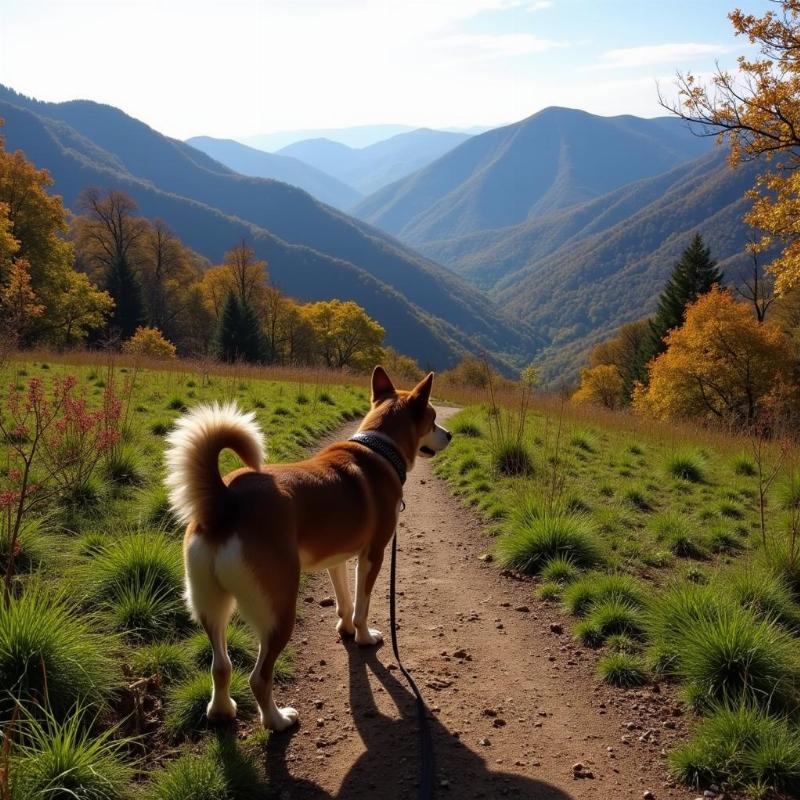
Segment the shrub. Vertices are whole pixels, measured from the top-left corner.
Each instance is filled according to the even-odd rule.
[[[591,607],[586,618],[587,622],[596,626],[604,639],[611,635],[622,633],[630,635],[639,635],[642,630],[641,616],[638,608],[633,604],[627,601],[612,597],[596,601]]]
[[[590,519],[583,515],[553,512],[543,512],[541,516],[525,525],[514,527],[501,536],[498,545],[499,556],[504,566],[530,574],[536,574],[552,559],[560,556],[571,560],[576,566],[589,567],[601,561],[601,548],[597,541]]]
[[[699,453],[689,450],[680,450],[668,454],[665,458],[664,464],[667,474],[675,478],[693,483],[705,483],[705,460]]]
[[[640,658],[623,652],[613,652],[602,657],[598,663],[598,673],[604,681],[614,686],[625,687],[639,686],[645,684],[648,679],[646,669]]]
[[[102,634],[95,618],[87,615],[79,616],[75,607],[62,595],[56,593],[50,588],[37,582],[28,584],[22,594],[0,604],[0,685],[5,690],[0,697],[0,719],[8,719],[15,699],[42,703],[47,700],[54,715],[60,720],[78,701],[101,705],[111,690],[115,675],[114,665],[108,654],[113,649],[110,639]]]
[[[163,421],[159,421],[152,424],[150,429],[152,434],[159,437],[165,436],[168,432],[170,428],[170,424]]]
[[[492,464],[494,471],[503,476],[513,477],[518,476],[528,476],[534,473],[533,459],[523,443],[510,440],[505,440],[498,443],[493,447],[492,458]]]
[[[739,505],[729,500],[725,500],[719,503],[718,509],[721,515],[730,519],[741,519],[744,517],[744,513]]]
[[[174,397],[167,403],[167,409],[182,412],[186,412],[188,409],[183,399],[179,397]]]
[[[211,679],[208,673],[198,673],[193,676],[172,685],[167,692],[164,726],[168,735],[175,738],[188,736],[201,730],[204,725],[207,707],[211,693]],[[256,704],[250,688],[247,676],[239,671],[234,670],[231,683],[231,695],[237,704],[240,714],[253,714],[256,710]]]
[[[122,351],[127,354],[160,359],[175,359],[177,354],[176,346],[165,338],[160,330],[154,327],[139,326],[133,335],[122,346]]]
[[[792,593],[796,601],[800,601],[800,546],[793,544],[787,539],[782,542],[772,542],[764,554],[763,559],[769,570],[784,581]]]
[[[630,576],[621,574],[592,573],[577,580],[567,587],[564,596],[564,604],[569,612],[578,616],[584,616],[593,604],[604,601],[613,600],[625,603],[634,608],[639,609],[644,605],[644,593],[640,583]]]
[[[781,479],[776,488],[776,498],[780,508],[787,511],[800,509],[800,471],[792,470]]]
[[[548,581],[560,584],[568,583],[576,579],[579,573],[579,569],[570,558],[562,556],[557,556],[548,561],[540,571],[540,575],[543,581]]]
[[[782,576],[774,574],[762,567],[748,567],[728,573],[721,577],[721,588],[739,605],[748,609],[757,615],[768,620],[774,620],[788,628],[795,630],[800,629],[800,609],[793,601],[792,593]]]
[[[772,717],[755,707],[746,705],[715,708],[710,716],[699,725],[692,739],[669,756],[670,771],[679,779],[698,788],[713,783],[725,783],[739,789],[758,786],[771,791],[792,790],[797,788],[800,780],[800,736],[785,719]]]
[[[743,545],[740,539],[733,533],[722,527],[716,527],[710,534],[708,538],[708,545],[713,553],[724,553],[731,554],[739,552],[743,549]]]
[[[334,398],[327,392],[322,392],[319,396],[319,402],[332,406],[336,405]]]
[[[560,599],[563,588],[561,584],[551,581],[544,581],[538,588],[537,593],[539,598],[546,601],[557,601]]]
[[[748,611],[731,604],[727,604],[693,622],[677,620],[679,647],[675,672],[687,685],[687,695],[694,706],[701,708],[728,701],[780,706],[791,701],[800,685],[800,668],[794,639],[774,624],[758,619]]]
[[[45,526],[41,518],[28,517],[23,519],[15,546],[14,569],[15,574],[29,573],[52,558],[58,539],[52,534],[45,533]],[[10,544],[9,537],[5,535],[0,535],[0,569],[4,574],[10,555]]]
[[[155,642],[150,644],[141,645],[132,651],[130,667],[135,675],[144,677],[158,674],[165,684],[184,678],[191,672],[186,655],[186,645],[182,642]]]
[[[98,732],[93,730],[92,720],[86,719],[86,711],[76,710],[65,721],[60,721],[43,709],[39,709],[35,715],[25,710],[19,724],[23,734],[12,748],[11,785],[11,798],[25,800],[36,798],[79,798],[83,800],[120,800],[128,796],[128,783],[133,775],[133,769],[122,760],[131,740],[117,737],[113,728]]]
[[[306,405],[309,401],[307,395],[301,392],[296,395],[296,403],[299,405]]]
[[[641,649],[640,643],[625,633],[617,633],[608,636],[605,643],[609,650],[614,652],[631,654],[638,653]]]

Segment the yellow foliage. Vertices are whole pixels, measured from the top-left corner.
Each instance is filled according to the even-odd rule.
[[[736,10],[729,15],[737,35],[744,36],[761,51],[762,58],[751,59],[743,56],[738,59],[739,76],[719,70],[713,78],[711,88],[703,85],[691,74],[680,77],[679,84],[684,110],[679,113],[700,123],[712,126],[730,141],[732,163],[761,157],[775,162],[775,169],[759,177],[755,188],[747,194],[755,201],[744,221],[764,233],[752,247],[757,252],[780,245],[781,253],[767,268],[775,275],[777,292],[781,293],[800,283],[800,176],[797,171],[800,163],[800,0],[778,0],[776,8],[759,17]]]
[[[777,326],[769,322],[758,323],[749,304],[736,302],[728,291],[715,287],[687,308],[684,326],[670,332],[666,338],[667,350],[649,364],[649,385],[636,387],[633,400],[636,408],[660,419],[688,418],[737,424],[752,424],[769,404],[771,395],[792,384],[793,349],[790,341]]]
[[[599,364],[599,365],[583,369],[581,373],[581,383],[579,388],[573,395],[571,399],[574,404],[589,404],[600,405],[612,409],[620,407],[624,400],[624,381],[616,365],[610,364]]]
[[[312,303],[301,307],[303,315],[312,328],[317,350],[322,360],[328,367],[337,368],[347,367],[367,369],[376,364],[381,359],[384,328],[369,316],[359,305],[352,301],[331,300]]]
[[[165,338],[157,328],[139,326],[132,337],[125,342],[122,347],[123,352],[134,355],[160,359],[175,359],[177,352],[175,346]]]

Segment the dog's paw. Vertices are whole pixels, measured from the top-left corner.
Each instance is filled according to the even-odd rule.
[[[358,645],[363,646],[373,646],[383,642],[383,635],[378,629],[367,628],[365,632],[363,633],[357,629],[355,635],[355,640]]]
[[[214,723],[219,723],[230,722],[236,718],[237,710],[236,702],[231,697],[225,698],[216,698],[207,705],[207,717],[209,722]]]
[[[355,635],[356,629],[351,619],[340,619],[337,624],[336,629],[340,636],[342,637]]]
[[[280,708],[273,706],[268,723],[267,727],[277,732],[284,731],[298,722],[298,711],[292,707],[286,707]]]

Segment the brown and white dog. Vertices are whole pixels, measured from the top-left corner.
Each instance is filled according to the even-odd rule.
[[[300,462],[265,466],[262,435],[253,415],[240,412],[234,404],[200,406],[181,418],[168,438],[169,446],[165,453],[172,509],[187,526],[184,541],[186,596],[193,615],[205,629],[213,649],[212,673],[213,689],[207,713],[210,720],[233,719],[237,708],[229,694],[232,665],[227,652],[226,629],[235,606],[259,639],[260,650],[250,681],[264,727],[282,731],[298,720],[295,708],[278,708],[273,698],[273,666],[292,634],[300,572],[327,568],[336,596],[339,633],[354,636],[359,645],[374,645],[382,640],[381,633],[367,626],[370,595],[399,516],[406,468],[411,469],[418,454],[427,458],[446,447],[452,435],[435,423],[436,412],[429,402],[433,372],[410,391],[396,390],[383,368],[377,366],[372,374],[371,407],[353,440],[332,444],[313,457]],[[233,449],[247,466],[221,477],[218,465],[219,453],[226,448]],[[346,561],[357,555],[355,605],[349,591]]]

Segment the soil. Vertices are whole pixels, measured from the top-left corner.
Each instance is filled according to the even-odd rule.
[[[408,479],[398,533],[398,633],[401,656],[421,688],[429,708],[436,765],[436,798],[533,798],[551,800],[574,798],[693,798],[701,793],[673,785],[666,772],[664,754],[692,723],[668,687],[650,686],[632,692],[605,686],[596,675],[597,653],[579,646],[570,634],[570,622],[557,605],[535,599],[533,582],[505,572],[484,557],[490,543],[477,517],[451,496],[444,482],[433,475],[430,463],[420,459]],[[389,551],[372,598],[370,622],[385,633],[386,644],[364,649],[336,635],[332,588],[325,573],[313,575],[301,598],[304,612],[292,638],[296,656],[296,682],[278,688],[278,703],[297,707],[301,724],[289,732],[271,736],[267,746],[268,774],[280,800],[417,798],[420,762],[416,710],[413,695],[396,666],[389,642],[388,607]],[[456,411],[439,409],[440,421]],[[339,439],[349,434],[354,425],[337,432]]]

